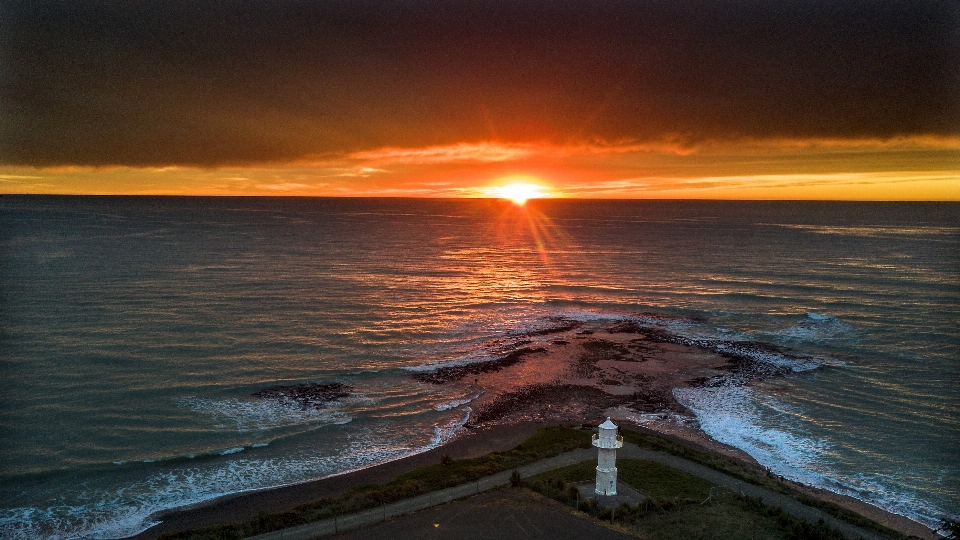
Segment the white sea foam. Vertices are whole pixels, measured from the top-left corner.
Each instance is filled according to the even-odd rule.
[[[780,353],[746,347],[742,348],[736,346],[736,344],[728,344],[721,342],[714,347],[718,352],[733,352],[751,359],[755,361],[765,363],[779,368],[788,369],[796,373],[814,370],[823,366],[826,362],[822,359],[815,357],[797,357],[785,355]]]
[[[207,415],[212,419],[216,427],[222,429],[230,429],[240,432],[257,431],[275,428],[308,424],[328,424],[349,422],[350,416],[334,407],[321,409],[299,407],[294,404],[279,403],[271,400],[252,400],[248,401],[236,399],[216,400],[194,397],[186,397],[178,401],[179,406]]]
[[[898,485],[896,479],[875,475],[861,474],[841,477],[831,486],[822,486],[837,493],[853,497],[873,505],[878,506],[896,514],[902,515],[925,525],[934,530],[942,526],[942,519],[947,518],[955,520],[960,519],[960,508],[951,513],[931,502],[921,494]]]
[[[762,411],[790,410],[794,408],[778,403],[768,403],[776,399],[765,395],[763,404],[748,387],[728,387],[675,389],[673,393],[677,400],[695,414],[702,430],[715,440],[744,451],[773,473],[797,482],[853,497],[924,524],[935,529],[940,526],[940,519],[949,514],[919,494],[897,485],[895,479],[863,473],[846,475],[831,467],[831,445],[824,440],[802,436],[804,428],[786,415],[778,415],[774,418],[766,418]],[[641,416],[634,421],[655,421],[655,416]],[[795,419],[801,415],[788,415]]]
[[[696,419],[687,415],[680,414],[670,411],[665,411],[649,413],[643,413],[626,409],[613,410],[607,413],[644,426],[655,428],[658,426],[679,426],[691,428],[696,427],[697,423]]]
[[[854,340],[858,337],[854,326],[835,317],[811,312],[792,326],[772,332],[772,334],[788,341],[819,343]]]
[[[461,366],[473,364],[489,362],[498,359],[492,352],[490,354],[470,355],[463,356],[437,361],[424,363],[414,366],[407,366],[402,369],[412,372],[424,372],[433,371],[446,367]]]
[[[713,328],[699,321],[680,316],[668,316],[580,311],[562,311],[563,318],[585,322],[609,321],[614,322],[632,322],[642,326],[662,329],[675,336],[691,340],[694,345],[722,352],[729,352],[744,356],[756,361],[797,372],[809,371],[820,367],[825,364],[835,364],[833,360],[816,357],[796,357],[753,347],[749,344],[757,339],[753,336],[725,328]],[[832,323],[837,320],[826,316]],[[813,313],[814,317],[825,317]]]
[[[422,430],[413,445],[404,442],[416,433],[395,425],[390,433],[374,429],[355,432],[347,446],[325,454],[306,454],[259,458],[252,454],[247,458],[240,457],[244,447],[229,448],[219,453],[223,457],[211,462],[199,462],[195,465],[170,467],[124,485],[104,489],[89,487],[80,495],[85,504],[52,506],[48,508],[26,507],[0,509],[0,538],[12,540],[30,540],[38,538],[65,540],[78,538],[103,539],[121,538],[137,534],[157,524],[151,516],[162,510],[199,503],[230,494],[297,483],[360,469],[424,452],[449,442],[470,418],[471,409],[465,406],[460,414],[446,414],[432,427],[425,441]],[[250,447],[263,447],[267,444],[257,444]]]
[[[789,431],[772,426],[788,421],[782,415],[777,422],[765,421],[751,389],[744,387],[722,386],[706,388],[678,388],[673,391],[675,398],[695,414],[702,430],[715,440],[743,450],[772,472],[799,482],[814,485],[821,483],[822,477],[816,472],[829,446],[826,441],[808,438],[798,434],[800,428]]]
[[[589,317],[567,317],[563,312],[557,315],[535,317],[529,321],[515,321],[491,335],[487,335],[485,339],[469,346],[448,357],[403,367],[404,371],[419,372],[428,372],[444,368],[470,365],[495,361],[523,347],[535,347],[544,345],[557,338],[557,335],[567,331],[566,326],[572,322],[586,322]],[[593,314],[608,320],[615,320],[598,314]]]
[[[461,417],[453,419],[445,423],[434,426],[434,434],[429,445],[426,449],[431,449],[442,445],[453,439],[458,431],[468,422],[473,409],[469,407],[464,407],[464,413]]]
[[[616,321],[629,319],[631,315],[618,313],[582,310],[564,310],[559,312],[559,317],[579,322],[585,322]]]
[[[94,508],[78,506],[60,506],[43,509],[30,507],[0,509],[0,537],[11,540],[34,540],[40,538],[51,540],[72,540],[78,538],[86,538],[94,540],[121,538],[137,534],[160,523],[149,519],[149,514],[136,507],[105,509],[108,505],[103,503],[101,512]]]
[[[439,412],[453,409],[471,402],[478,398],[483,392],[479,390],[478,392],[474,392],[464,397],[455,399],[434,405],[434,409]]]

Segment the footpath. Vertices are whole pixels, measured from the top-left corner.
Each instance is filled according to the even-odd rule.
[[[513,470],[485,477],[473,482],[440,490],[356,513],[328,519],[252,537],[257,540],[309,540],[360,528],[463,498],[508,484]],[[781,508],[791,515],[812,522],[822,519],[850,539],[887,540],[887,537],[840,520],[817,509],[807,506],[788,496],[744,482],[712,469],[672,455],[642,449],[628,442],[617,452],[618,458],[639,459],[657,462],[701,478],[733,492],[762,499],[765,504]],[[596,451],[592,449],[578,449],[517,468],[520,474],[524,478],[586,461],[596,460]]]

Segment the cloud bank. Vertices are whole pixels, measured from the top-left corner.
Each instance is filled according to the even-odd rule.
[[[960,134],[960,4],[954,0],[656,0],[496,1],[490,0],[380,1],[206,0],[138,2],[4,1],[0,32],[0,165],[57,166],[158,166],[223,167],[393,153],[395,161],[442,158],[402,149],[459,148],[465,152],[489,142],[484,158],[530,145],[563,147],[646,146],[696,147],[708,141],[956,139]]]

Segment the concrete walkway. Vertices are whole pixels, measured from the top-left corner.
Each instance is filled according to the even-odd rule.
[[[513,471],[503,471],[474,482],[440,490],[360,512],[277,531],[253,537],[258,540],[308,540],[360,528],[459,499],[508,484]],[[704,466],[664,453],[644,450],[628,442],[618,453],[618,457],[654,461],[707,480],[731,491],[754,497],[760,497],[766,504],[781,508],[790,515],[812,522],[822,519],[851,539],[862,538],[866,540],[888,540],[885,537],[837,519],[816,509],[802,504],[790,497],[739,480]],[[596,460],[596,449],[578,449],[557,456],[532,463],[517,469],[524,478],[582,462]]]

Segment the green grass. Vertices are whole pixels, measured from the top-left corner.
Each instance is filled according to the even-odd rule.
[[[707,481],[659,463],[643,460],[621,459],[617,461],[618,479],[628,484],[649,497],[656,499],[681,499],[699,501],[706,499],[714,485]],[[595,462],[591,461],[570,466],[544,473],[533,478],[534,481],[559,480],[567,484],[594,480],[596,475]]]
[[[671,454],[706,466],[747,482],[780,491],[786,487],[764,471],[754,466],[740,463],[724,456],[694,449],[679,442],[660,436],[625,429],[621,429],[620,433],[626,442],[635,444],[641,448]]]
[[[781,481],[774,475],[754,465],[746,464],[727,457],[691,448],[683,444],[661,436],[621,429],[621,434],[626,442],[636,444],[642,448],[671,454],[717,470],[735,478],[793,497],[803,504],[816,508],[832,516],[863,528],[874,531],[894,539],[906,539],[904,535],[834,503],[817,499],[795,489]]]
[[[734,538],[748,538],[760,540],[843,540],[843,535],[821,522],[811,524],[795,518],[763,503],[759,500],[737,495],[702,479],[655,462],[627,459],[618,461],[618,478],[644,494],[648,498],[637,506],[623,505],[613,510],[601,508],[595,502],[579,499],[572,484],[595,479],[595,470],[593,462],[583,463],[547,472],[526,480],[525,484],[533,490],[601,519],[611,520],[644,538],[659,540],[724,540]]]
[[[619,478],[626,483],[650,497],[657,499],[690,499],[698,501],[704,500],[709,496],[714,484],[702,479],[655,462],[639,460],[622,460],[622,465],[618,462]]]
[[[844,540],[843,534],[821,522],[812,524],[785,514],[778,508],[770,507],[725,491],[707,504],[689,504],[658,511],[645,511],[641,508],[633,512],[622,509],[618,512],[621,524],[643,537],[658,540],[689,540],[693,539],[714,540],[741,539],[770,540]]]

